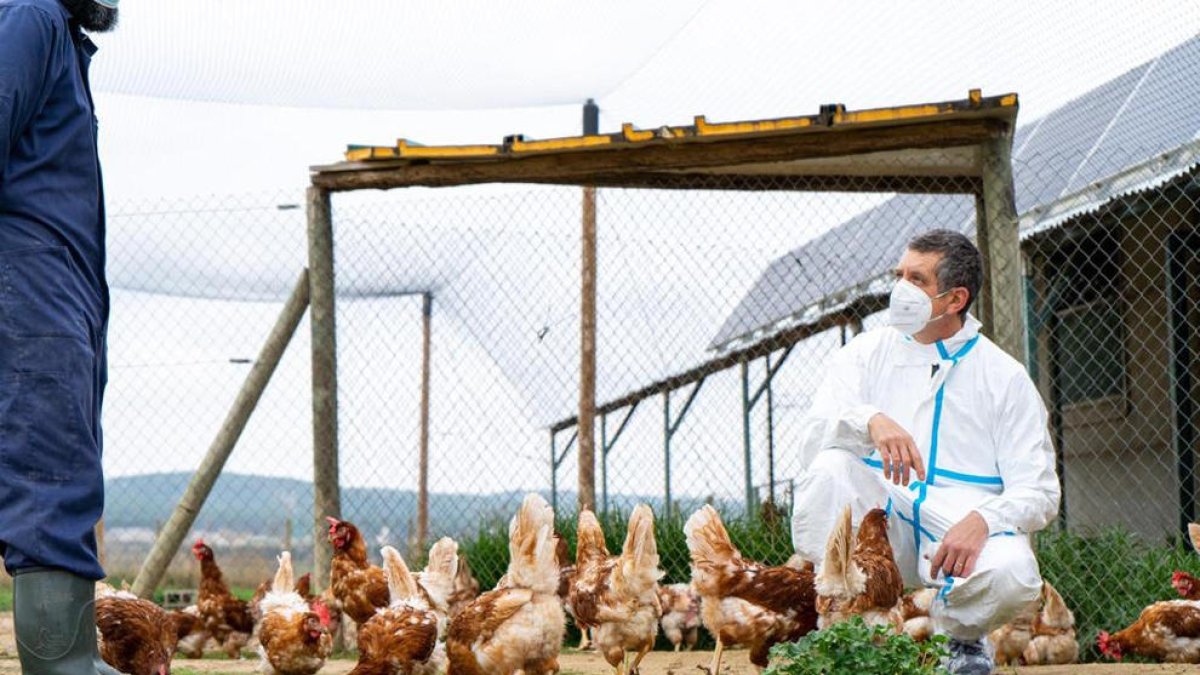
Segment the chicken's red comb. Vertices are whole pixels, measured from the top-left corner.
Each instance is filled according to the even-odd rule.
[[[1120,647],[1112,643],[1111,635],[1106,631],[1100,631],[1097,636],[1097,646],[1099,650],[1103,655],[1116,660],[1121,660]]]
[[[331,615],[328,607],[325,602],[319,599],[314,599],[310,605],[313,612],[317,615],[322,626],[328,628],[331,623]]]
[[[1176,584],[1181,581],[1188,579],[1191,576],[1187,573],[1182,571],[1176,570],[1172,576],[1172,584]]]
[[[206,545],[202,538],[198,538],[194,544],[194,547],[198,547]]]

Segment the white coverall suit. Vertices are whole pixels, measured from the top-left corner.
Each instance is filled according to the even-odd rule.
[[[937,630],[960,640],[977,640],[1007,621],[1041,593],[1041,579],[1028,535],[1046,526],[1057,514],[1060,492],[1044,404],[1023,366],[980,333],[980,322],[969,314],[963,328],[948,340],[925,346],[889,326],[856,335],[831,361],[802,431],[801,460],[806,469],[796,489],[792,534],[796,551],[819,566],[838,513],[849,503],[856,523],[873,507],[889,509],[889,538],[906,585],[941,588],[931,611]],[[913,472],[909,486],[897,486],[883,477],[882,464],[868,432],[868,419],[881,411],[912,435],[926,468],[926,481],[920,483]],[[931,562],[946,531],[974,509],[988,524],[989,536],[971,576],[964,578],[931,577]]]

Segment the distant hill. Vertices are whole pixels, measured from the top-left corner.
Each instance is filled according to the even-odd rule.
[[[217,481],[195,523],[196,529],[233,531],[250,534],[275,535],[282,531],[284,522],[290,518],[298,536],[302,536],[312,519],[313,488],[310,482],[252,475],[224,474]],[[114,478],[106,482],[106,528],[141,528],[156,530],[167,520],[191,478],[190,473],[179,472]],[[431,528],[436,534],[456,536],[476,532],[481,521],[509,518],[525,494],[519,490],[487,494],[432,494],[430,498]],[[368,488],[343,488],[341,492],[343,516],[355,522],[366,533],[377,533],[385,527],[401,537],[406,536],[410,521],[415,522],[417,501],[415,492],[408,490]],[[574,494],[559,494],[564,503],[574,503]]]

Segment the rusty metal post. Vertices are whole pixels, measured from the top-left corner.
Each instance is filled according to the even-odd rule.
[[[428,483],[429,459],[429,420],[430,398],[431,321],[433,297],[429,291],[422,294],[422,358],[420,408],[419,457],[418,507],[417,520],[417,549],[424,553],[428,537],[429,504]]]
[[[578,509],[595,509],[595,459],[594,436],[596,353],[596,214],[595,187],[584,187],[583,194],[581,308],[579,417],[578,422],[579,441],[578,456]]]

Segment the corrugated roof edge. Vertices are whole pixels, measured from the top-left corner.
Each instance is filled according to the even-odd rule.
[[[1152,191],[1179,177],[1200,169],[1200,138],[1135,165],[1048,204],[1035,206],[1019,217],[1020,239],[1025,240],[1060,227],[1076,218],[1097,212],[1113,201]],[[892,273],[888,270],[869,280],[836,292],[766,327],[734,338],[709,350],[718,355],[745,348],[794,326],[817,323],[824,317],[846,308],[855,301],[868,296],[884,296],[888,294],[893,280]]]

